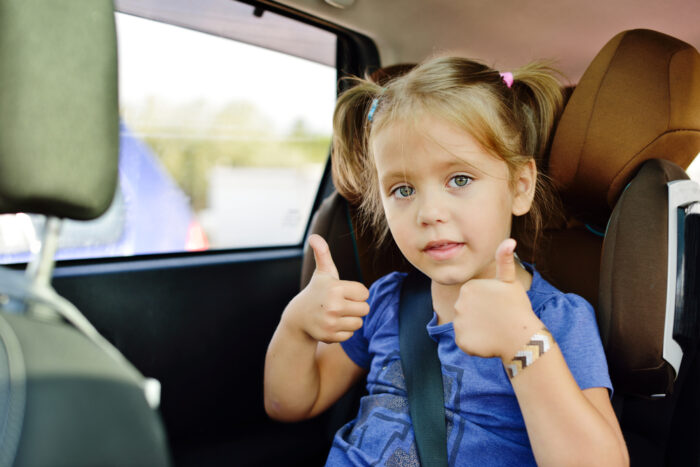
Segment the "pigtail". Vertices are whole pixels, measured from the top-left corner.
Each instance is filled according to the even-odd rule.
[[[513,71],[514,79],[512,87],[513,96],[517,103],[514,107],[516,118],[521,124],[522,147],[526,154],[530,154],[535,158],[538,168],[537,187],[535,193],[535,198],[530,211],[527,215],[514,219],[513,228],[513,235],[521,238],[521,243],[525,248],[524,255],[528,260],[535,261],[537,254],[537,246],[539,238],[546,227],[561,223],[564,218],[562,205],[551,180],[542,170],[547,170],[547,156],[550,148],[555,124],[562,112],[564,99],[558,71],[541,62],[535,62]]]
[[[526,152],[535,156],[539,163],[551,144],[552,130],[563,109],[563,95],[560,82],[557,78],[559,72],[544,62],[534,62],[518,69],[513,72],[513,80],[512,91],[515,99],[520,103],[514,110],[519,114],[516,118],[521,122],[522,145]]]
[[[365,192],[367,159],[367,147],[368,115],[372,102],[381,91],[381,87],[371,82],[355,78],[351,79],[357,83],[338,97],[333,118],[332,163],[332,175],[335,186],[339,193],[352,204],[360,203]]]

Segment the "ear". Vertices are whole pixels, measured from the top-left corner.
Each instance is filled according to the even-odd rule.
[[[536,164],[534,159],[530,159],[519,171],[516,177],[514,187],[514,196],[512,206],[512,215],[519,216],[525,214],[530,210],[534,197],[536,188],[537,174]]]

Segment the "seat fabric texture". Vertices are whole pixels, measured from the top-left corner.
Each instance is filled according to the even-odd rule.
[[[577,85],[559,121],[548,162],[548,173],[557,187],[565,206],[567,218],[565,225],[551,226],[545,234],[541,255],[534,259],[541,273],[561,290],[581,294],[594,305],[614,384],[622,390],[641,395],[666,394],[671,391],[675,375],[662,358],[663,323],[666,295],[667,208],[666,181],[687,178],[683,171],[700,151],[700,56],[692,46],[674,38],[651,30],[632,30],[617,34],[597,55]],[[640,181],[633,190],[630,184],[646,160],[661,159],[669,162],[658,169],[666,179],[658,186]],[[629,184],[631,192],[613,222],[610,217],[623,191]],[[601,272],[601,253],[614,256],[603,259]]]

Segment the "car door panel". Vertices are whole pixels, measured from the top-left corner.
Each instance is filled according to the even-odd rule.
[[[281,424],[269,420],[264,412],[262,383],[265,351],[283,309],[298,289],[302,252],[300,248],[146,259],[89,264],[64,265],[57,268],[54,281],[57,291],[76,305],[106,338],[112,341],[144,375],[158,379],[162,386],[161,411],[176,465],[200,465],[230,463],[241,465],[261,465],[284,458],[286,464],[314,462],[323,456],[327,439],[323,418],[296,425]]]

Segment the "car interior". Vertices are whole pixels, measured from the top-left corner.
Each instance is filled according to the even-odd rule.
[[[33,212],[47,217],[40,247],[25,271],[0,268],[0,289],[3,299],[0,319],[2,380],[0,458],[3,465],[168,465],[169,457],[163,425],[155,409],[159,397],[158,384],[145,379],[110,342],[106,340],[74,306],[56,293],[50,284],[60,225],[63,219],[93,219],[108,210],[115,193],[118,156],[117,66],[113,6],[107,2],[76,4],[48,4],[33,2],[3,6],[0,37],[2,63],[1,96],[3,115],[0,133],[2,159],[1,212]],[[80,32],[63,41],[64,31],[78,27]],[[25,65],[25,56],[34,56],[31,68]]]
[[[540,169],[554,182],[564,205],[566,217],[549,220],[539,251],[517,251],[559,289],[581,295],[594,305],[614,388],[612,401],[626,440],[632,465],[698,465],[700,458],[700,361],[697,357],[700,278],[700,184],[687,175],[700,150],[700,31],[696,25],[700,6],[691,1],[591,2],[536,6],[510,0],[494,3],[432,1],[368,2],[361,0],[206,1],[122,0],[63,0],[52,2],[2,0],[0,12],[0,212],[47,215],[47,233],[32,261],[0,267],[0,379],[8,382],[0,393],[0,413],[7,422],[0,426],[0,464],[15,465],[238,465],[323,465],[335,431],[354,416],[363,390],[361,383],[320,417],[293,424],[273,421],[264,413],[262,388],[264,353],[287,302],[307,283],[314,268],[313,256],[303,241],[313,232],[326,237],[341,278],[370,284],[387,272],[409,268],[391,241],[378,245],[371,231],[361,228],[357,215],[358,194],[333,183],[333,160],[329,147],[300,240],[283,244],[62,261],[52,264],[59,219],[93,219],[107,211],[117,184],[120,117],[114,12],[296,54],[270,32],[255,34],[258,19],[275,14],[333,34],[337,92],[348,87],[347,76],[369,76],[381,83],[433,55],[457,54],[477,58],[505,70],[539,58],[554,58],[566,79],[567,101]],[[231,3],[248,7],[249,15],[239,21],[230,17]],[[27,367],[18,372],[17,354]]]

